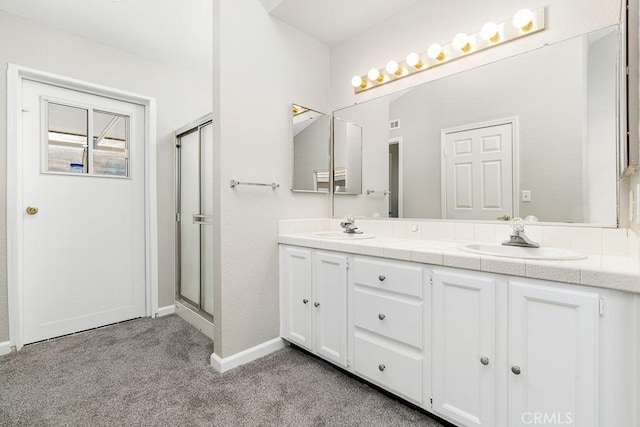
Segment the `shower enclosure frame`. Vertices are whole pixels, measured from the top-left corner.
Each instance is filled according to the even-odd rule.
[[[199,302],[193,301],[186,297],[182,293],[182,259],[181,236],[181,222],[184,220],[191,220],[186,216],[182,217],[182,211],[181,202],[182,198],[181,189],[181,183],[182,171],[180,144],[181,137],[185,136],[193,132],[197,132],[201,133],[202,128],[213,123],[212,113],[210,113],[199,118],[175,130],[173,135],[174,143],[174,192],[175,196],[174,203],[175,219],[174,217],[175,231],[175,299],[208,321],[213,323],[214,319],[213,314],[208,312],[203,309],[203,300],[202,267],[203,263],[202,254],[202,240],[200,240],[200,258],[199,262],[200,268]],[[199,184],[197,191],[201,194],[202,188],[202,162],[199,156],[200,161],[198,165],[198,173],[200,177]],[[202,153],[202,142],[201,135],[199,135],[199,153]]]

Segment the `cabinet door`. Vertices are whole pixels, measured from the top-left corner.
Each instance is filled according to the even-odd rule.
[[[494,393],[495,377],[494,373],[495,281],[490,278],[479,278],[471,274],[457,274],[435,270],[433,274],[432,379],[433,411],[464,426],[494,426]]]
[[[282,295],[281,301],[282,305],[282,335],[290,341],[312,351],[311,329],[312,283],[312,263],[310,250],[287,247],[283,247],[281,254],[282,285],[281,289]]]
[[[534,285],[510,280],[509,295],[509,354],[510,426],[528,425],[537,420],[547,420],[546,424],[562,424],[588,427],[597,425],[597,371],[599,298],[597,294]]]
[[[346,257],[321,252],[314,254],[313,298],[315,349],[317,354],[342,366],[346,366],[346,351],[347,333],[346,310]]]

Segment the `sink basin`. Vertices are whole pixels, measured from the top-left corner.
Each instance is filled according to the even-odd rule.
[[[375,238],[374,234],[366,233],[358,234],[346,233],[339,231],[326,231],[324,232],[317,232],[309,234],[311,237],[329,239],[351,240],[366,239]]]
[[[509,246],[505,246],[496,244],[467,244],[460,248],[469,252],[502,257],[547,260],[578,260],[585,259],[588,257],[579,253],[566,249],[549,247],[533,248]]]

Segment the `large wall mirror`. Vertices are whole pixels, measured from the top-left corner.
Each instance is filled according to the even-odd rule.
[[[299,105],[293,104],[292,109],[291,123],[292,129],[292,191],[329,193],[330,187],[330,116]]]
[[[334,217],[350,214],[365,217],[491,220],[533,216],[544,222],[586,223],[612,226],[617,224],[619,107],[620,39],[618,26],[613,26],[392,94],[336,111],[333,117],[362,125],[362,188],[384,190],[334,198]],[[336,138],[334,151],[341,150]]]

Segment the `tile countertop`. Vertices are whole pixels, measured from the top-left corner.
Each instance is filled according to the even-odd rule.
[[[312,237],[310,233],[297,233],[293,234],[279,234],[277,243],[335,251],[436,265],[539,279],[640,293],[640,261],[637,257],[629,256],[585,253],[588,259],[563,261],[549,260],[536,260],[491,256],[472,253],[460,249],[464,244],[473,242],[458,242],[421,240],[380,237],[347,241],[343,240]]]

